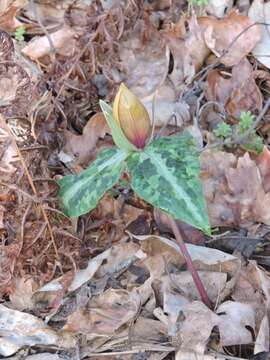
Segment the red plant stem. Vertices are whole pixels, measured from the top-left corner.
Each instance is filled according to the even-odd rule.
[[[169,216],[169,219],[171,227],[175,236],[176,241],[179,246],[183,256],[184,256],[187,266],[188,269],[191,274],[194,281],[196,287],[200,295],[201,299],[204,304],[210,308],[212,307],[212,305],[204,286],[202,282],[196,269],[195,268],[187,248],[186,245],[178,228],[176,221]]]

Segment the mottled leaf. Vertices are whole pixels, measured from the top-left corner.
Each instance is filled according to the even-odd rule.
[[[122,171],[123,165],[123,160],[125,160],[127,153],[123,150],[116,148],[108,149],[101,152],[89,168],[76,175],[69,175],[62,178],[58,183],[60,187],[59,196],[65,213],[71,217],[79,216],[86,213],[96,207],[98,202],[105,192],[113,186],[118,181]]]
[[[131,185],[134,191],[141,197],[152,205],[165,211],[170,214],[173,218],[181,220],[194,226],[210,234],[210,228],[206,206],[201,183],[199,176],[200,172],[200,166],[195,143],[193,138],[189,133],[185,133],[180,137],[173,137],[161,138],[153,142],[141,152],[137,152],[130,154],[127,160],[128,169],[132,177]]]
[[[121,149],[123,149],[127,151],[135,151],[136,149],[128,140],[125,136],[121,128],[116,121],[113,116],[113,112],[111,107],[105,102],[101,100],[100,101],[99,103],[107,122],[109,127],[110,127],[113,139],[115,144]]]

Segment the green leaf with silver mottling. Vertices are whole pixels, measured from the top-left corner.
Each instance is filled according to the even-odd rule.
[[[99,103],[107,122],[109,127],[110,127],[113,139],[115,144],[121,149],[123,149],[127,151],[135,151],[137,150],[135,146],[131,143],[128,140],[125,136],[121,128],[116,121],[113,116],[113,112],[111,107],[105,102],[101,100],[100,101]]]
[[[207,210],[201,182],[199,177],[200,171],[200,167],[198,155],[193,137],[189,133],[185,133],[180,137],[171,137],[161,138],[152,142],[144,151],[130,154],[127,160],[127,166],[132,178],[131,182],[131,186],[136,193],[142,198],[154,206],[161,209],[170,214],[173,218],[181,220],[192,225],[210,235],[210,229]]]
[[[67,216],[76,217],[86,213],[91,210],[94,209],[105,192],[115,185],[119,179],[122,172],[124,161],[128,154],[128,153],[123,150],[116,148],[110,148],[112,149],[107,149],[101,152],[96,159],[90,166],[90,167],[80,173],[80,174],[64,176],[58,183],[60,187],[59,196],[64,211]]]

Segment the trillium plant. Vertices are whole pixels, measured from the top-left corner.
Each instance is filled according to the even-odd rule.
[[[200,164],[195,141],[189,133],[185,132],[180,136],[160,137],[153,140],[149,114],[141,102],[125,85],[121,84],[113,105],[113,109],[103,101],[99,102],[111,131],[116,147],[104,150],[100,153],[90,167],[78,174],[65,176],[59,182],[60,189],[59,194],[64,212],[71,217],[77,217],[86,213],[95,208],[104,194],[118,182],[123,172],[129,173],[131,180],[130,185],[134,192],[151,205],[162,210],[169,215],[170,223],[181,251],[186,260],[188,268],[192,275],[203,302],[210,306],[209,300],[180,233],[175,220],[181,220],[201,230],[209,235],[210,228],[205,200],[200,179]]]

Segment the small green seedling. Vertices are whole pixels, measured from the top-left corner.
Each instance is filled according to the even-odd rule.
[[[191,14],[194,8],[197,8],[199,11],[199,15],[202,15],[204,8],[205,7],[208,5],[208,0],[188,0],[188,13]]]
[[[232,133],[232,129],[230,125],[229,125],[223,121],[222,122],[218,124],[217,128],[213,131],[215,136],[224,139],[226,139],[230,137]]]
[[[208,0],[188,0],[189,4],[190,5],[194,5],[199,7],[203,7],[208,5]]]
[[[250,129],[254,122],[255,118],[255,116],[249,111],[245,112],[241,112],[240,116],[240,120],[238,124],[236,126],[236,130],[237,134],[242,135],[248,130]]]
[[[254,115],[249,111],[245,112],[241,112],[240,117],[239,123],[236,125],[230,125],[224,122],[221,122],[214,131],[214,135],[218,138],[222,139],[224,141],[228,140],[228,144],[238,144],[247,151],[259,153],[263,152],[263,146],[264,146],[262,138],[256,134],[256,131],[251,129],[254,123],[255,119]],[[239,144],[239,139],[243,138],[243,139]],[[248,134],[245,138],[245,136],[248,132]]]
[[[19,41],[20,42],[24,41],[24,37],[26,33],[26,27],[25,29],[24,25],[22,25],[16,29],[15,34],[15,39]]]

